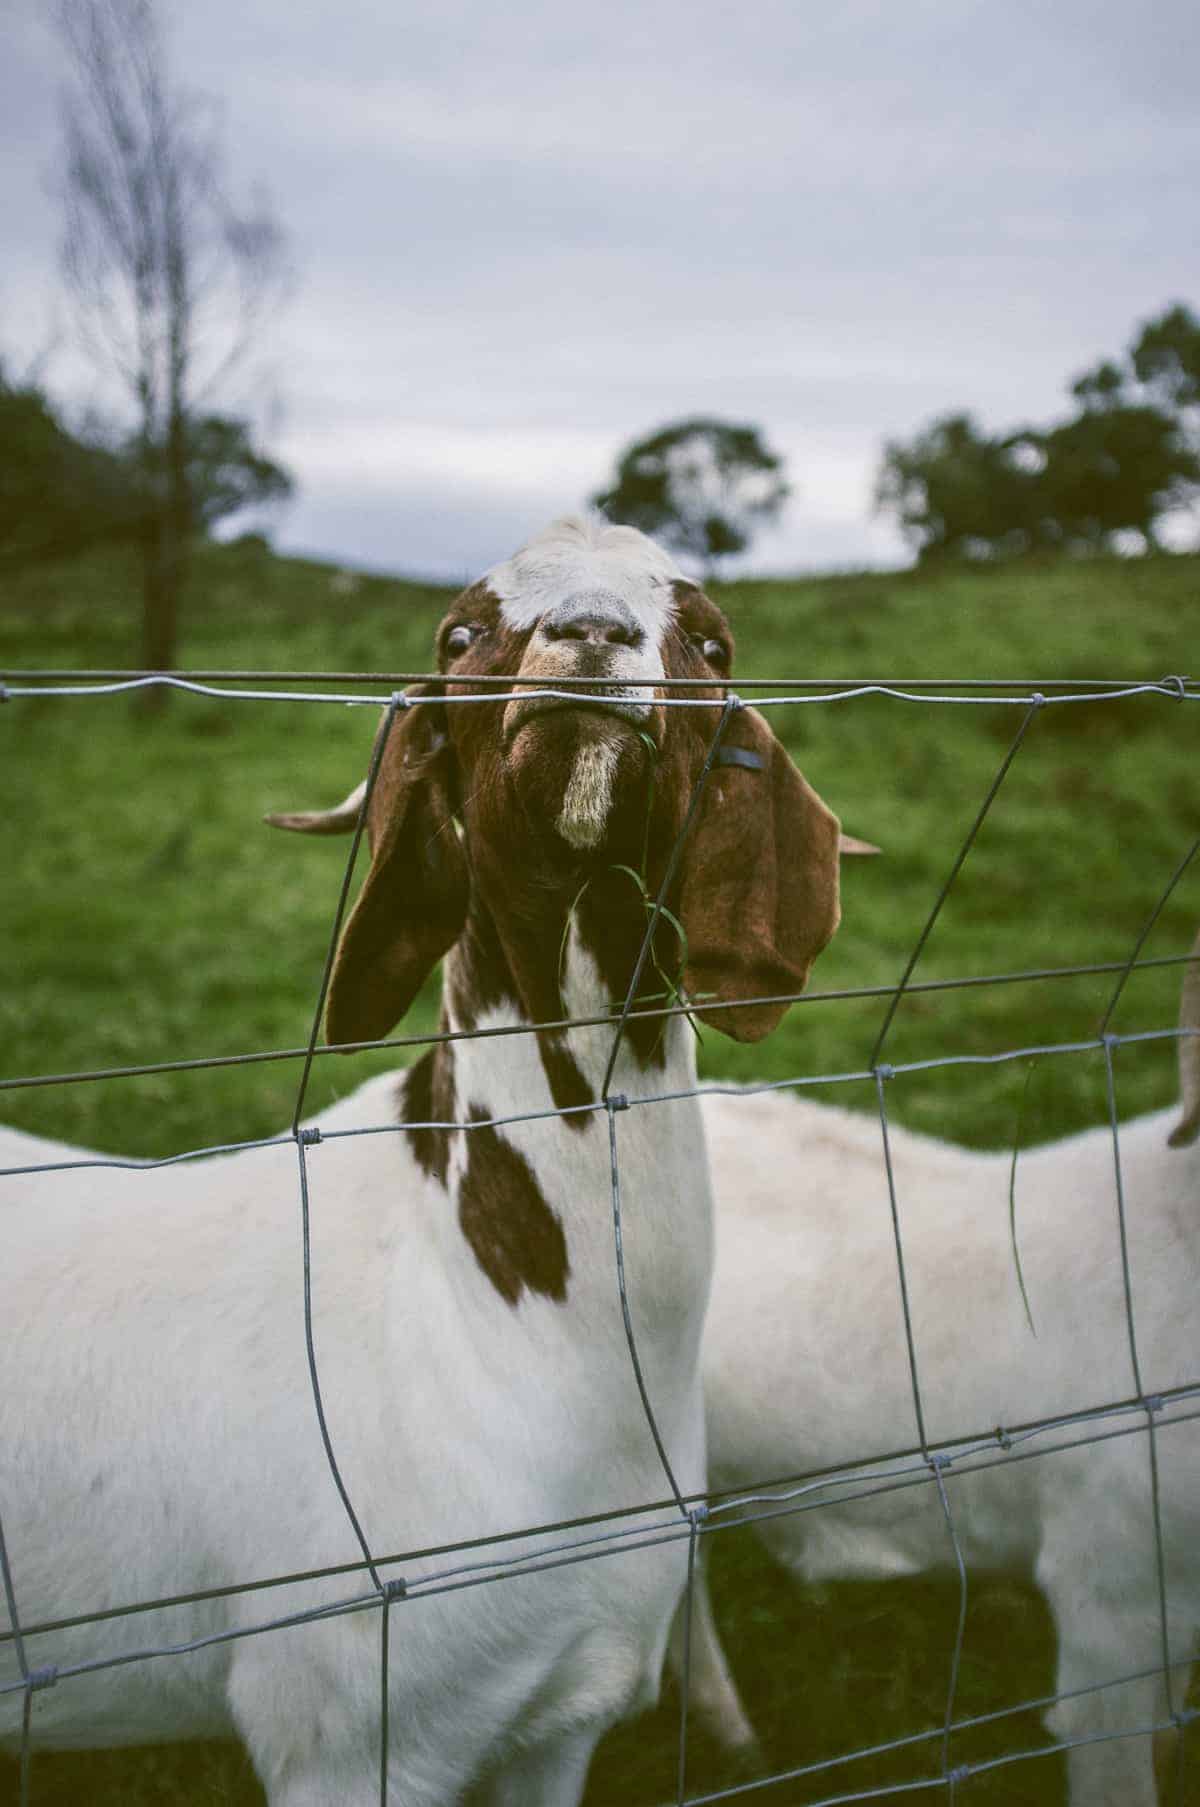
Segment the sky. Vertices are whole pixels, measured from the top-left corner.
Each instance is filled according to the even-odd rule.
[[[298,495],[271,525],[276,544],[348,565],[466,581],[608,481],[621,448],[668,421],[701,412],[756,424],[785,459],[794,497],[740,564],[745,571],[812,571],[907,563],[907,547],[870,500],[884,440],[910,436],[939,411],[968,408],[992,431],[1061,414],[1070,377],[1128,344],[1135,324],[1176,299],[1200,306],[1199,9],[1192,0],[1150,0],[1138,9],[1089,0],[844,0],[835,8],[805,0],[608,0],[596,7],[545,0],[412,0],[386,9],[375,0],[159,0],[177,78],[219,100],[230,173],[240,193],[261,185],[288,231],[295,283],[256,360],[222,401],[254,412],[297,481]],[[0,29],[0,356],[9,368],[37,367],[50,390],[79,407],[112,399],[74,347],[57,265],[62,213],[53,186],[63,68],[50,0],[7,0]]]

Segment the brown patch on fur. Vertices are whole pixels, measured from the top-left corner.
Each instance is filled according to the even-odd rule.
[[[518,1016],[523,1014],[522,1003],[494,926],[480,908],[473,907],[465,931],[447,968],[447,994],[456,1027],[472,1032],[486,1013],[507,1005]],[[541,1031],[535,1039],[553,1101],[561,1109],[594,1103],[592,1091],[570,1052],[563,1032]],[[576,1131],[586,1129],[589,1118],[579,1113],[563,1120]],[[545,1020],[550,1020],[562,1013],[556,1006]]]
[[[457,689],[452,679],[463,679],[463,691],[471,691],[471,680],[479,676],[511,676],[518,673],[532,630],[510,628],[504,621],[500,602],[482,579],[470,587],[455,601],[439,629],[438,648],[439,669],[447,676],[446,695],[454,695]],[[506,686],[496,685],[498,703],[494,711],[491,706],[473,707],[464,712],[469,717],[480,713],[485,719],[487,732],[496,732],[503,709],[510,693]],[[468,626],[477,631],[476,638],[464,652],[456,653],[447,648],[448,637],[455,626]]]
[[[707,638],[718,641],[724,649],[724,656],[720,664],[702,663],[699,669],[691,671],[676,670],[670,675],[699,677],[716,672],[726,676],[732,668],[735,648],[734,638],[723,613],[699,587],[687,580],[677,580],[672,587],[676,611],[676,634],[695,648],[695,657],[703,662],[704,656],[700,649]]]
[[[554,1104],[560,1111],[593,1104],[596,1097],[566,1044],[565,1031],[542,1031],[537,1036],[538,1050]],[[586,1131],[590,1116],[576,1108],[575,1113],[562,1119],[568,1127],[578,1132]]]
[[[445,1188],[448,1183],[449,1150],[451,1130],[428,1126],[453,1121],[454,1111],[453,1055],[449,1044],[439,1043],[432,1047],[401,1076],[397,1091],[402,1123],[414,1125],[405,1131],[415,1158],[426,1174],[435,1179]]]
[[[455,1027],[470,1032],[476,1028],[481,1017],[506,1005],[519,1012],[519,1002],[494,925],[473,898],[466,925],[446,970],[447,999]]]
[[[565,1303],[570,1266],[562,1223],[548,1204],[526,1159],[511,1143],[487,1123],[491,1113],[473,1102],[468,1110],[471,1122],[482,1126],[467,1131],[468,1163],[459,1191],[459,1223],[483,1273],[506,1302],[515,1307],[525,1289]]]
[[[628,872],[603,872],[582,899],[579,910],[579,937],[595,960],[614,1010],[614,1033],[650,916]],[[681,974],[681,951],[676,933],[665,916],[660,918],[654,937],[653,957],[648,954],[632,1010],[660,1008],[675,1001],[666,990]],[[631,1018],[625,1026],[624,1040],[645,1070],[659,1070],[665,1066],[667,1038],[671,1027],[670,1018]],[[664,873],[652,869],[647,893],[652,902]],[[668,892],[667,907],[677,914],[678,883]]]

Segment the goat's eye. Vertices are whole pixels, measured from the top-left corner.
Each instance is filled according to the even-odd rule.
[[[475,638],[478,630],[471,625],[461,624],[450,629],[445,638],[445,649],[449,655],[456,657],[468,650]]]
[[[717,667],[724,667],[728,665],[728,651],[724,644],[717,639],[709,638],[701,640],[697,637],[704,658],[711,664]]]

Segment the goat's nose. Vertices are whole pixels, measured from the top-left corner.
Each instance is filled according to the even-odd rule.
[[[564,599],[545,615],[541,622],[541,632],[546,639],[554,641],[567,639],[593,643],[637,647],[645,637],[631,610],[619,595],[605,590],[594,590],[574,594]]]

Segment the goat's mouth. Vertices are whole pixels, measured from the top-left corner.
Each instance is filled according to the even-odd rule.
[[[566,695],[537,690],[515,690],[503,713],[503,739],[509,745],[519,732],[533,721],[568,711],[575,716],[597,716],[610,721],[624,722],[644,733],[653,731],[655,694],[615,685],[601,689],[581,690],[578,695]]]
[[[555,838],[579,855],[593,855],[606,844],[614,821],[625,821],[633,798],[643,799],[636,813],[639,824],[645,813],[644,792],[648,765],[658,756],[659,725],[653,699],[622,695],[550,697],[538,692],[517,692],[504,711],[504,761],[531,818],[553,829]]]

